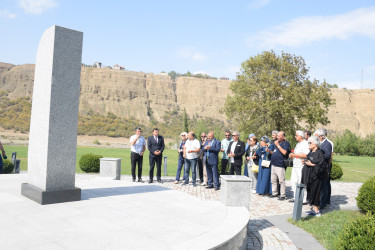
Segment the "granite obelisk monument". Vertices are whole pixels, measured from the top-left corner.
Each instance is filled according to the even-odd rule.
[[[83,33],[55,25],[46,30],[41,39],[39,44],[36,61],[31,117],[28,156],[28,183],[22,183],[21,194],[41,204],[48,204],[81,200],[81,189],[75,187],[76,150],[77,144],[78,115],[80,88],[80,82]]]

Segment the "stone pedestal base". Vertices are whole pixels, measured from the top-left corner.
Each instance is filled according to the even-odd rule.
[[[221,189],[220,200],[224,205],[229,206],[243,206],[249,209],[250,201],[251,178],[245,176],[229,175],[221,175]]]
[[[80,188],[61,190],[49,191],[43,190],[30,184],[26,183],[22,183],[21,190],[21,194],[26,197],[42,205],[58,203],[74,201],[78,201],[81,200],[81,190]]]
[[[116,180],[120,180],[121,176],[121,158],[100,158],[100,176],[105,177],[113,177],[115,181]]]

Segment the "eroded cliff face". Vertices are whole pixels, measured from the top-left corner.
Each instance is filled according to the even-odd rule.
[[[188,77],[180,77],[174,83],[168,75],[157,75],[149,73],[92,68],[82,68],[81,79],[80,113],[85,114],[90,110],[104,114],[111,112],[119,116],[139,120],[145,123],[149,123],[151,118],[163,123],[163,115],[168,111],[185,109],[189,116],[207,117],[226,121],[226,117],[218,112],[223,106],[226,97],[230,92],[229,87],[230,81],[211,80]],[[325,127],[335,134],[348,129],[362,137],[375,132],[375,90],[371,89],[357,90],[331,89],[332,96],[336,101],[336,105],[330,108],[328,116],[331,123]],[[32,90],[35,65],[15,65],[0,63],[0,89],[9,92],[9,98],[32,96]]]

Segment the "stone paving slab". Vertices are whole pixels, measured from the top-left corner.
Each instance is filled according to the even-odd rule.
[[[215,200],[196,199],[194,196],[158,185],[150,185],[146,183],[133,183],[128,180],[115,180],[97,175],[76,174],[76,186],[82,189],[82,197],[81,201],[41,205],[21,195],[21,183],[28,181],[27,174],[17,175],[0,175],[0,249],[127,249],[188,249],[209,249],[227,243],[232,243],[232,239],[242,242],[236,236],[240,234],[242,241],[246,235],[246,230],[248,222],[248,210],[243,207],[227,207]]]
[[[247,249],[298,249],[293,242],[286,234],[266,219],[267,217],[290,214],[292,218],[294,203],[288,202],[288,200],[280,201],[276,198],[270,198],[267,196],[261,196],[251,193],[250,198],[249,217],[248,232]],[[335,210],[344,209],[351,209],[356,206],[356,202],[355,198],[362,183],[331,182],[332,191],[331,200],[331,204],[321,211],[324,213]],[[203,200],[220,200],[220,190],[216,191],[212,189],[207,189],[199,184],[194,188],[191,183],[183,187],[181,184],[174,184],[174,177],[163,178],[164,183],[158,185],[181,191],[189,194]],[[293,196],[290,185],[290,181],[286,181],[286,195],[289,199]],[[303,205],[303,211],[311,210],[309,205]],[[125,180],[130,180],[130,177],[124,177]]]

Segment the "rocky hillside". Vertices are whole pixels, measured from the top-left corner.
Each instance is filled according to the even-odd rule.
[[[226,96],[230,93],[229,89],[230,81],[212,80],[188,77],[180,77],[174,83],[168,75],[157,75],[149,73],[92,68],[82,68],[81,83],[80,112],[84,114],[91,110],[103,113],[111,112],[119,116],[138,120],[148,123],[152,119],[162,122],[165,112],[171,111],[180,112],[185,108],[190,117],[207,117],[225,121],[226,117],[218,112],[223,105]],[[327,128],[334,133],[339,133],[346,129],[350,130],[362,136],[375,133],[375,105],[372,101],[375,97],[375,90],[371,89],[361,90],[331,89],[332,96],[336,101],[336,105],[330,109],[328,116],[331,122]],[[32,96],[32,89],[35,65],[16,65],[0,63],[0,90],[10,91],[9,98]]]

